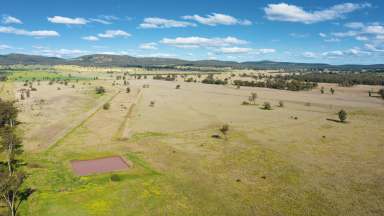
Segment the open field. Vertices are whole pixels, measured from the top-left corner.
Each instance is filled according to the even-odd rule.
[[[21,100],[17,104],[21,110],[18,118],[21,122],[28,176],[27,185],[37,190],[20,207],[21,215],[72,215],[266,215],[384,215],[384,100],[368,96],[367,92],[372,89],[376,91],[381,86],[366,86],[342,87],[332,84],[322,84],[310,91],[291,91],[251,87],[236,88],[230,85],[209,85],[198,82],[168,81],[128,78],[130,94],[120,79],[113,85],[116,76],[123,73],[148,74],[144,71],[116,69],[111,75],[105,68],[91,72],[89,68],[57,66],[55,70],[62,70],[84,80],[70,80],[67,86],[57,83],[49,85],[48,81],[41,81],[40,85],[34,84],[38,91],[31,91],[31,97]],[[127,170],[87,176],[77,176],[72,170],[71,161],[96,159],[116,155],[120,156],[131,165]],[[45,76],[47,72],[29,72],[19,75],[26,78],[1,82],[1,98],[19,98],[25,80],[38,75]],[[326,120],[338,118],[337,112],[344,108],[348,114],[347,124]],[[220,139],[212,138],[225,123],[229,125],[229,132]],[[256,105],[241,105],[253,91],[257,93]],[[106,93],[98,96],[94,90],[96,86],[105,86]],[[231,73],[242,73],[242,70],[214,75],[221,78],[229,77]],[[263,102],[271,102],[272,110],[261,109]],[[326,94],[320,94],[320,86],[326,87]],[[333,96],[327,91],[332,87],[337,91]],[[110,103],[110,109],[102,109],[105,103]],[[284,107],[278,107],[279,100],[284,102]],[[111,175],[118,175],[117,179],[112,180]],[[200,81],[195,75],[189,75]],[[89,79],[98,76],[98,80]],[[142,87],[148,84],[149,88]]]

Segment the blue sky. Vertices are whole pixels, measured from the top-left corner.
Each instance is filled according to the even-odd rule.
[[[384,63],[384,22],[383,18],[384,2],[378,0],[364,1],[308,1],[304,0],[290,1],[258,1],[254,0],[238,1],[209,1],[205,0],[183,1],[170,0],[154,1],[145,0],[137,1],[110,0],[106,1],[90,0],[33,0],[3,0],[0,9],[0,54],[15,53],[34,54],[67,58],[96,53],[121,54],[136,56],[171,57],[194,60],[201,59],[215,59],[237,61],[252,61],[265,60],[307,62],[321,62],[335,64],[357,63],[362,64]]]

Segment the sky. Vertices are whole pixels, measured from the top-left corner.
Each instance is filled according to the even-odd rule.
[[[384,1],[377,0],[359,1],[345,1],[325,0],[321,1],[293,0],[272,1],[254,0],[231,1],[193,0],[185,1],[165,0],[38,0],[2,0],[0,8],[0,54],[19,53],[70,58],[96,53],[105,54],[130,55],[140,57],[166,57],[192,60],[211,59],[234,61],[258,61],[262,60],[340,64],[373,64],[384,63],[384,5]]]

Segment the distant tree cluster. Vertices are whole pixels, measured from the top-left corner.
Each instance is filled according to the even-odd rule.
[[[294,80],[288,80],[277,78],[275,79],[268,79],[265,81],[255,81],[239,80],[235,80],[233,81],[234,85],[240,86],[259,87],[288,90],[293,91],[309,90],[313,88],[317,87],[317,83],[304,81]]]
[[[160,75],[157,75],[153,76],[153,79],[156,80],[160,80],[171,81],[175,81],[177,76],[178,75],[168,75],[164,76]]]
[[[336,83],[341,86],[348,87],[359,84],[368,85],[384,85],[384,74],[382,73],[365,72],[355,73],[350,72],[338,73],[307,73],[301,74],[291,75],[284,77],[287,79],[292,79],[302,81],[313,82],[332,83]]]

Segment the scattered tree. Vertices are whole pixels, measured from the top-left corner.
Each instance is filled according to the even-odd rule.
[[[382,98],[383,100],[384,98],[384,88],[380,89],[378,92],[379,94]]]
[[[228,124],[224,124],[220,129],[220,131],[225,137],[226,138],[228,137],[226,136],[229,129],[229,125]]]
[[[176,89],[180,89],[180,85],[176,85]]]
[[[335,89],[331,88],[330,87],[330,91],[332,95],[335,93]]]
[[[257,93],[253,92],[253,94],[252,92],[248,99],[250,102],[251,103],[255,104],[256,102],[257,97],[258,97]]]
[[[347,112],[342,109],[342,111],[341,109],[338,113],[338,115],[340,122],[345,122],[345,121],[347,118]]]

